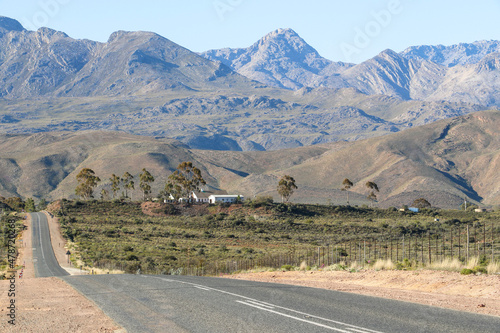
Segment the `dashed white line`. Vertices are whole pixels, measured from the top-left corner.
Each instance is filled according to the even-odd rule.
[[[210,291],[210,289],[198,286],[195,286],[195,288],[207,291]]]

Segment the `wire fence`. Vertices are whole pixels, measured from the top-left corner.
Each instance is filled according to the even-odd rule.
[[[447,230],[429,231],[425,233],[401,235],[402,236],[380,235],[376,237],[356,237],[346,241],[336,242],[321,246],[302,245],[304,247],[294,247],[286,253],[278,253],[268,254],[253,258],[243,258],[207,261],[207,259],[189,258],[168,269],[162,269],[155,267],[140,266],[140,272],[144,274],[162,274],[212,276],[262,268],[268,268],[279,269],[287,265],[294,267],[302,266],[320,268],[336,264],[342,264],[348,266],[357,263],[361,265],[372,264],[379,260],[390,260],[394,263],[412,262],[416,265],[421,265],[425,266],[448,259],[457,259],[465,264],[472,258],[479,258],[483,262],[500,262],[500,227],[495,227],[493,223],[489,225],[483,224],[472,226],[466,226],[454,227]],[[124,270],[124,265],[108,264],[95,266],[99,268]]]

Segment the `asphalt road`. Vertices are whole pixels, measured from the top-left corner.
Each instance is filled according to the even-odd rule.
[[[54,254],[51,242],[47,218],[44,213],[30,213],[32,220],[32,238],[33,256],[35,275],[37,277],[66,276],[70,274],[62,268],[58,263]]]
[[[429,332],[435,333],[448,332],[458,333],[463,332],[500,332],[500,318],[461,312],[403,302],[320,289],[216,278],[179,276],[116,275],[62,277],[62,278],[103,309],[105,313],[130,332],[212,332],[216,333],[235,332],[342,332],[357,333],[398,332],[398,333]]]

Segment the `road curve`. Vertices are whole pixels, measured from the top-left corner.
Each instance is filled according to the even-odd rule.
[[[47,218],[44,213],[30,213],[31,216],[33,257],[35,277],[42,277],[65,276],[70,274],[60,266],[56,259],[52,246]]]
[[[360,333],[394,332],[417,333],[427,332],[438,333],[499,332],[500,318],[455,311],[410,303],[326,290],[286,285],[204,277],[131,275],[65,276],[63,279],[97,304],[109,316],[129,332],[257,332],[261,333],[276,332],[337,332]]]

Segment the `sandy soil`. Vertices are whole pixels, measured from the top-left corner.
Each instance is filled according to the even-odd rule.
[[[467,275],[451,272],[423,270],[419,271],[381,271],[367,270],[353,273],[342,271],[307,271],[250,273],[224,276],[227,278],[288,284],[335,290],[411,302],[469,312],[500,316],[500,275],[483,275],[479,276]]]
[[[91,332],[125,332],[108,317],[94,304],[63,281],[57,278],[34,278],[31,238],[31,221],[29,220],[25,223],[29,228],[23,232],[22,241],[23,246],[19,248],[18,264],[25,264],[22,278],[15,281],[15,297],[9,297],[8,292],[10,285],[10,281],[0,281],[0,332],[51,332],[80,332],[84,333]],[[8,323],[8,306],[11,299],[15,299],[16,311],[15,326]],[[64,244],[61,235],[56,232],[57,226],[50,222],[51,237],[53,244],[59,245],[57,236],[60,236],[60,244]],[[61,258],[64,265],[65,252],[64,248],[60,246],[56,250],[56,257]],[[76,274],[80,270],[74,270]]]

